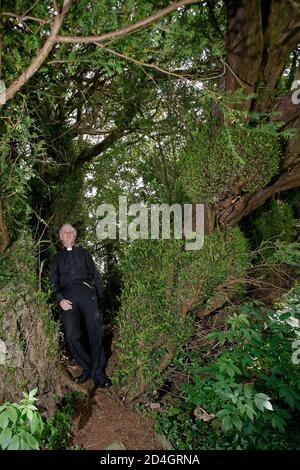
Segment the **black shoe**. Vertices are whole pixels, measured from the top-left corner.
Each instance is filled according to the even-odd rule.
[[[87,382],[91,377],[89,373],[87,372],[83,372],[82,374],[74,378],[74,381],[78,384],[83,384]]]
[[[106,377],[104,381],[102,382],[95,382],[96,389],[97,388],[99,388],[106,389],[112,386],[112,382],[110,378]]]

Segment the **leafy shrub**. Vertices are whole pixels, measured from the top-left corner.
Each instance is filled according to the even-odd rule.
[[[72,418],[74,413],[74,409],[73,405],[76,398],[81,398],[83,394],[79,392],[70,392],[66,394],[53,416],[44,421],[43,420],[39,411],[34,404],[37,399],[37,388],[28,393],[23,393],[24,397],[19,403],[6,402],[0,405],[0,449],[5,450],[39,450],[40,448],[49,450],[56,449],[72,449],[71,442],[72,437],[70,431]]]
[[[299,351],[293,351],[293,347],[299,347],[300,329],[296,321],[300,316],[300,286],[296,286],[282,301],[278,310],[270,309],[260,302],[254,302],[241,306],[239,311],[228,319],[228,330],[211,332],[208,337],[216,341],[214,352],[219,344],[220,348],[207,362],[198,360],[189,364],[186,369],[192,376],[192,382],[183,385],[184,401],[169,409],[164,416],[158,416],[159,426],[176,447],[194,449],[284,449],[300,448],[300,434],[296,424],[300,409],[300,369],[295,360]],[[210,418],[208,422],[195,417],[195,412],[198,408]]]
[[[2,430],[0,434],[0,448],[3,450],[22,450],[39,449],[40,441],[43,428],[43,424],[41,416],[38,410],[34,404],[37,399],[35,396],[37,392],[37,389],[33,389],[29,394],[23,392],[24,398],[18,403],[14,403],[6,402],[0,406],[0,429]]]

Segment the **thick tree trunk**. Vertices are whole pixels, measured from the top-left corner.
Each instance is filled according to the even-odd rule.
[[[57,331],[49,337],[47,330],[51,321],[51,314],[47,305],[36,301],[34,293],[30,292],[26,284],[18,285],[11,283],[4,288],[0,290],[0,302],[2,318],[1,325],[1,330],[5,351],[5,361],[0,367],[0,401],[19,401],[22,397],[22,392],[38,388],[39,405],[51,413],[55,404],[52,393],[59,393],[59,370],[57,346],[58,342]],[[44,308],[43,315],[40,308]]]
[[[275,98],[274,91],[290,55],[300,41],[300,12],[293,3],[282,0],[271,0],[264,2],[257,0],[228,0],[227,63],[227,70],[224,78],[220,86],[221,90],[231,95],[239,88],[243,88],[245,95],[255,92],[257,96],[251,100],[245,100],[237,105],[237,109],[269,112],[278,111],[282,114],[278,117],[272,118],[283,122],[283,128],[292,127],[297,131],[292,140],[286,145],[285,152],[282,156],[281,167],[276,181],[272,180],[270,185],[255,192],[242,192],[248,181],[241,182],[232,189],[232,194],[224,200],[210,208],[209,220],[214,220],[210,211],[214,210],[216,224],[224,227],[235,224],[253,211],[276,193],[300,186],[300,105],[293,104],[290,92],[286,97]],[[210,223],[209,233],[214,229]]]
[[[38,290],[33,248],[29,237],[17,240],[7,251],[2,264],[2,275],[6,276],[8,280],[0,289],[0,336],[1,340],[0,371],[0,402],[7,401],[19,401],[22,397],[22,393],[37,388],[39,400],[37,405],[47,414],[51,414],[56,406],[54,395],[62,395],[64,385],[68,385],[68,381],[60,365],[59,342],[59,327],[52,317],[51,311],[44,294]]]

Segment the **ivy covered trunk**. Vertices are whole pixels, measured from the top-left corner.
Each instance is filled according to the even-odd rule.
[[[22,397],[22,392],[38,388],[39,405],[49,413],[54,409],[54,394],[61,394],[61,372],[59,361],[58,325],[52,318],[50,307],[47,303],[47,296],[38,289],[33,243],[31,237],[26,234],[11,246],[1,258],[0,317],[1,358],[0,369],[0,403],[6,400],[17,401]]]

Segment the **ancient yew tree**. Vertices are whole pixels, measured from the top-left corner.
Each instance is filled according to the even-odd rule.
[[[131,399],[164,382],[164,374],[176,353],[192,334],[195,308],[207,313],[243,291],[241,280],[248,267],[247,242],[239,227],[243,220],[275,195],[298,187],[300,183],[300,104],[293,104],[291,85],[299,76],[300,12],[296,2],[281,0],[149,1],[77,1],[1,1],[0,31],[1,63],[0,78],[6,85],[5,100],[1,100],[0,239],[1,265],[0,286],[0,311],[1,339],[5,344],[8,360],[0,368],[3,397],[15,397],[21,388],[38,386],[40,393],[48,397],[62,379],[59,373],[58,327],[52,318],[48,279],[49,263],[54,252],[58,227],[67,220],[77,226],[80,242],[92,244],[95,255],[105,260],[108,288],[122,276],[123,290],[118,307],[114,306],[120,331],[119,343],[120,361],[118,376]],[[102,202],[115,204],[122,193],[132,201],[205,204],[205,231],[208,236],[204,251],[187,255],[179,244],[156,247],[151,242],[130,247],[114,242],[100,245],[95,233],[97,205]],[[138,336],[132,336],[132,355],[125,368],[127,341],[132,329]],[[148,266],[152,267],[153,278],[146,277]]]

